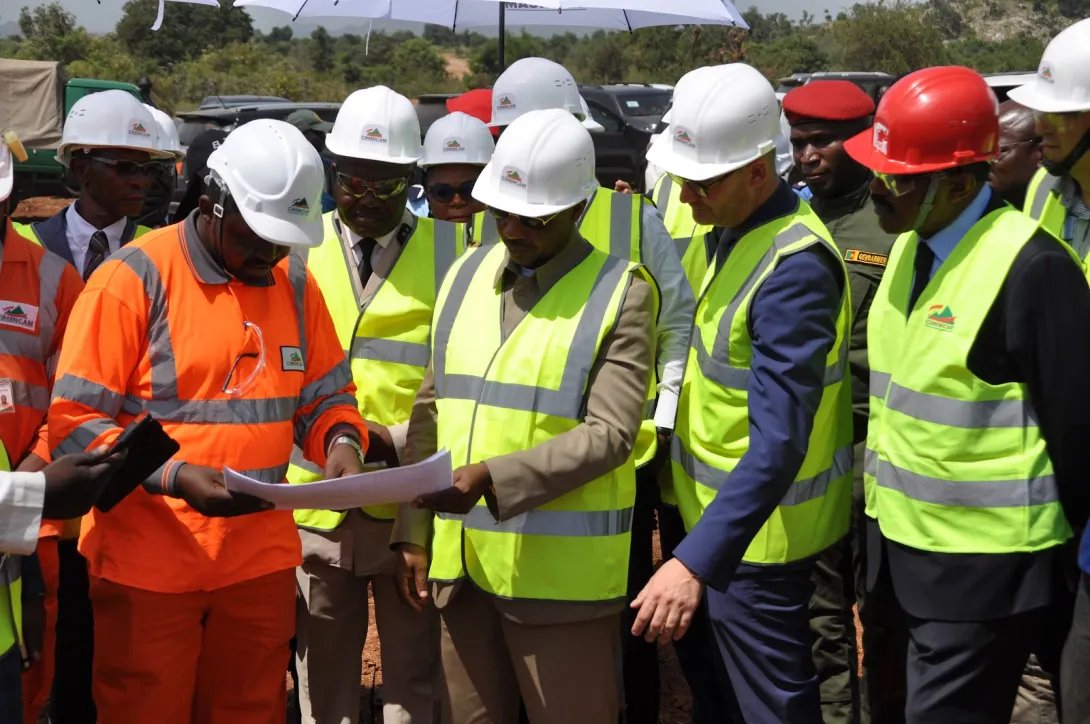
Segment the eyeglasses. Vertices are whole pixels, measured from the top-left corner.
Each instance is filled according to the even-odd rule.
[[[1024,139],[1005,145],[1000,145],[998,152],[997,160],[1004,158],[1014,150],[1017,146],[1028,143],[1039,144],[1043,140],[1039,137],[1035,137],[1030,139]]]
[[[475,185],[475,181],[468,181],[458,186],[442,183],[437,183],[427,187],[427,195],[436,202],[442,204],[448,204],[453,201],[455,196],[459,196],[465,201],[470,201],[472,198],[472,192]]]
[[[118,160],[92,155],[87,155],[88,160],[112,167],[117,175],[122,177],[143,176],[151,178],[161,178],[165,175],[169,175],[175,172],[175,167],[173,163],[167,161],[155,160],[142,163],[126,160]]]
[[[890,195],[896,198],[906,195],[916,188],[917,179],[924,178],[928,178],[930,174],[914,175],[902,175],[881,173],[874,170],[873,175],[889,191]]]
[[[237,356],[222,387],[222,391],[230,397],[235,398],[241,398],[253,388],[266,365],[266,347],[262,332],[259,326],[251,322],[243,320],[243,328],[246,339],[244,343],[243,352]],[[231,384],[241,363],[247,359],[257,359],[256,365],[251,372],[234,385]],[[256,351],[247,351],[253,349]]]
[[[495,218],[498,223],[506,223],[516,218],[524,227],[534,230],[540,230],[559,216],[561,211],[546,217],[530,217],[511,214],[505,211],[492,207],[488,207],[489,213]]]
[[[706,181],[700,182],[689,180],[676,175],[668,173],[668,177],[672,180],[675,185],[688,187],[702,198],[707,198],[714,187],[724,181],[734,172],[732,171],[717,177]]]
[[[1033,115],[1035,122],[1044,124],[1050,126],[1062,128],[1067,122],[1082,114],[1082,111],[1064,112],[1045,112],[1033,110]]]
[[[339,186],[350,195],[358,199],[362,198],[370,191],[377,199],[385,201],[401,194],[409,186],[410,176],[406,177],[376,181],[367,180],[337,172],[336,179]]]

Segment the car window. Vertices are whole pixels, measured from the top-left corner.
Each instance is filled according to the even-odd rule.
[[[656,116],[661,117],[671,105],[672,93],[668,91],[656,92],[642,91],[638,93],[617,93],[616,97],[620,107],[626,116]]]
[[[179,141],[183,147],[188,147],[198,135],[207,129],[220,127],[220,125],[212,121],[205,119],[189,119],[183,121],[178,125]]]
[[[625,123],[619,116],[605,108],[595,101],[587,101],[592,119],[602,125],[606,132],[623,132]]]

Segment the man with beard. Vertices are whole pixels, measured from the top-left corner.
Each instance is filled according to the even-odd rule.
[[[845,260],[851,293],[852,317],[849,362],[852,378],[854,469],[852,534],[818,556],[814,573],[815,592],[810,605],[811,626],[816,638],[815,661],[821,685],[824,724],[847,724],[856,720],[855,702],[860,692],[862,701],[858,714],[865,724],[883,696],[882,685],[872,680],[874,691],[857,679],[858,666],[852,604],[859,603],[861,616],[869,614],[864,595],[865,548],[861,528],[864,501],[862,476],[869,402],[869,368],[867,358],[867,314],[896,236],[882,230],[873,211],[870,189],[872,173],[845,153],[844,142],[868,126],[876,105],[857,85],[847,81],[815,81],[790,91],[781,102],[788,121],[797,172],[812,194],[810,205],[832,235],[832,239]],[[864,649],[876,652],[865,659],[866,674],[876,674],[885,667],[878,667],[882,627],[874,620],[865,629]]]

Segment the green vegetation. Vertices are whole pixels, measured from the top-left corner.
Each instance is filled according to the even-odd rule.
[[[193,108],[204,96],[216,94],[269,94],[300,100],[340,101],[355,89],[383,83],[411,97],[428,92],[454,92],[492,84],[499,70],[496,39],[429,25],[421,38],[409,32],[331,35],[322,27],[305,37],[295,37],[291,24],[263,33],[254,30],[247,15],[223,0],[220,8],[184,3],[167,3],[163,31],[150,32],[157,8],[157,0],[129,0],[114,33],[93,37],[57,4],[22,9],[18,19],[21,35],[0,40],[0,56],[62,61],[70,76],[134,81],[143,74],[153,78],[157,103],[171,112]],[[584,37],[569,33],[547,37],[509,32],[506,46],[507,62],[533,55],[549,57],[567,66],[580,82],[675,82],[687,70],[704,64],[747,61],[773,79],[794,73],[821,70],[878,70],[898,74],[931,65],[963,64],[984,72],[1034,69],[1048,38],[1071,21],[1090,12],[1090,0],[1034,0],[1032,10],[1017,0],[930,0],[923,4],[895,3],[858,4],[834,17],[827,12],[821,22],[807,14],[797,22],[780,13],[763,15],[754,7],[744,13],[751,31],[716,26],[652,28],[626,33],[598,31]],[[448,73],[460,63],[470,71],[455,78]]]

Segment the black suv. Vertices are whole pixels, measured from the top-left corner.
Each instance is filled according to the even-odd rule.
[[[195,111],[178,113],[176,121],[181,147],[185,150],[200,133],[207,129],[216,128],[229,132],[238,126],[253,120],[264,118],[283,120],[294,111],[302,109],[312,110],[325,121],[334,122],[341,103],[312,102],[312,103],[278,102],[265,103],[224,108],[212,108]],[[175,209],[177,204],[185,196],[188,174],[184,168],[178,175],[171,212]]]
[[[617,84],[613,85],[580,85],[579,90],[587,104],[591,118],[605,129],[591,133],[594,142],[596,157],[596,175],[601,186],[612,189],[617,179],[629,182],[637,193],[643,192],[643,170],[646,164],[645,153],[655,127],[671,104],[673,90],[644,84]]]
[[[674,90],[668,88],[646,84],[630,84],[590,85],[579,85],[579,91],[588,104],[592,102],[621,117],[627,123],[638,129],[651,132],[671,105]]]

